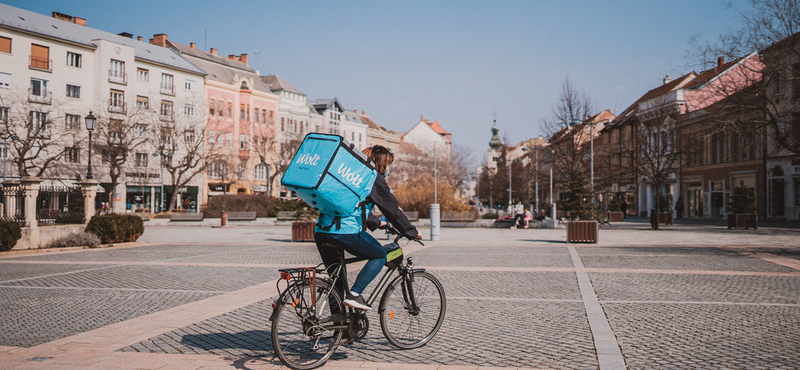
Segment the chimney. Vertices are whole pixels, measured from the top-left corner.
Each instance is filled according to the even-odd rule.
[[[143,41],[143,37],[141,36],[137,36],[137,40],[139,41]]]
[[[673,80],[669,77],[668,73],[663,80],[663,83],[666,84],[672,81]]]
[[[53,18],[59,19],[62,20],[76,24],[82,26],[86,27],[86,19],[84,18],[76,17],[72,16],[62,13],[53,11],[51,14]]]
[[[213,55],[218,55],[218,52],[216,48],[210,48],[210,53]]]
[[[230,54],[229,56],[228,54],[228,59],[235,60],[236,60],[236,56],[234,54]]]
[[[358,115],[359,113],[360,112],[356,109],[355,108],[354,113]]]
[[[161,34],[157,34],[153,36],[153,38],[149,40],[151,44],[163,47],[167,47],[167,41],[168,37],[166,34],[162,33]]]
[[[239,60],[243,63],[247,65],[248,63],[248,54],[244,53],[242,55],[241,53]]]
[[[718,59],[718,67],[723,65],[725,64],[725,60],[724,56],[719,56]]]
[[[190,42],[190,47],[191,49],[195,49],[196,47],[196,43],[192,42]]]
[[[366,116],[366,111],[362,109],[362,116]]]

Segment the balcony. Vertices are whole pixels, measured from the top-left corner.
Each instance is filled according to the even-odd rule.
[[[112,100],[110,98],[109,102],[108,111],[112,113],[118,113],[125,114],[127,111],[126,103],[123,101],[117,101],[116,103]]]
[[[29,88],[28,91],[29,92],[28,97],[29,102],[45,104],[52,104],[52,93],[46,90]]]
[[[166,84],[162,83],[161,85],[160,83],[160,93],[163,94],[171,95],[175,95],[175,91],[174,84]]]
[[[173,112],[169,112],[165,113],[166,112],[161,112],[160,115],[160,120],[166,122],[174,122],[174,114]]]
[[[52,59],[43,58],[31,56],[29,58],[29,68],[43,71],[52,72]]]
[[[127,84],[127,74],[122,71],[116,70],[109,70],[109,76],[108,81],[114,83],[125,85]]]

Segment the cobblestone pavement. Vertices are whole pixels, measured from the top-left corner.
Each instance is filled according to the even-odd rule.
[[[371,328],[365,340],[341,346],[327,367],[430,369],[494,367],[550,369],[795,368],[800,361],[800,257],[800,234],[797,230],[763,228],[756,231],[727,231],[720,227],[680,226],[656,232],[642,230],[634,225],[601,230],[600,245],[563,244],[564,230],[443,229],[440,242],[429,242],[424,249],[408,245],[417,266],[426,268],[443,282],[448,297],[446,320],[437,336],[425,348],[398,351],[382,335],[377,312],[369,313]],[[149,227],[138,244],[99,249],[0,254],[0,361],[0,368],[186,369],[215,368],[267,369],[280,367],[272,352],[268,320],[278,268],[318,264],[316,249],[311,243],[288,243],[289,227],[216,229],[189,227]]]

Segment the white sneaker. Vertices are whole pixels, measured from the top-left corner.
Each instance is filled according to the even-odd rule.
[[[373,309],[367,304],[362,295],[355,296],[348,292],[346,297],[344,301],[344,305],[358,309],[367,310]]]

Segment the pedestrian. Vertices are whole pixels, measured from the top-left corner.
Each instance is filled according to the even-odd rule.
[[[627,212],[628,205],[625,199],[623,199],[621,205],[621,211],[623,214],[623,219],[625,219]]]
[[[676,215],[678,219],[681,219],[683,214],[684,207],[682,197],[679,196],[676,206],[675,205],[677,215]]]

